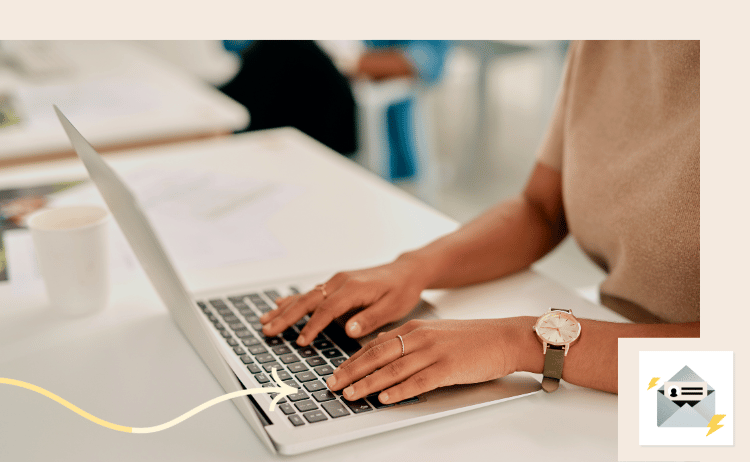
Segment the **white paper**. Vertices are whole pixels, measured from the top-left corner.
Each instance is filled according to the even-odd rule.
[[[285,256],[285,250],[267,229],[266,222],[277,211],[301,192],[299,187],[236,177],[208,172],[149,168],[123,175],[126,183],[138,199],[165,248],[179,269],[214,268],[233,263],[263,260]],[[52,201],[52,205],[60,205],[105,203],[92,184],[88,184],[58,194]],[[120,246],[127,246],[123,239]]]

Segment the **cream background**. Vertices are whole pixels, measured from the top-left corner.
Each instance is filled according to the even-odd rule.
[[[25,39],[104,38],[174,39],[179,38],[305,38],[328,39],[372,38],[550,39],[609,38],[676,38],[701,40],[702,177],[701,206],[702,243],[701,274],[702,338],[680,340],[640,339],[620,341],[620,378],[619,460],[748,460],[750,441],[738,438],[733,447],[687,448],[640,448],[637,436],[637,363],[639,350],[735,350],[735,384],[749,383],[750,372],[740,365],[748,364],[747,343],[737,327],[748,313],[747,288],[749,255],[747,210],[749,157],[747,145],[748,111],[750,104],[748,78],[750,65],[746,27],[748,7],[736,1],[717,0],[709,3],[681,0],[611,2],[585,1],[490,2],[479,0],[445,3],[426,1],[381,0],[376,2],[353,2],[346,0],[263,2],[219,0],[197,4],[173,0],[134,0],[116,3],[93,0],[27,0],[23,2],[4,2],[1,38]],[[748,418],[739,411],[734,434],[749,434]],[[747,393],[734,396],[736,410],[750,409]]]

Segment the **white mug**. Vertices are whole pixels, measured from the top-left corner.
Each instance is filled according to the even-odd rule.
[[[31,231],[40,271],[45,283],[48,295],[53,306],[70,315],[82,315],[92,313],[104,308],[108,302],[110,281],[109,277],[107,232],[109,212],[101,206],[69,206],[58,208],[43,210],[32,215],[27,222]]]

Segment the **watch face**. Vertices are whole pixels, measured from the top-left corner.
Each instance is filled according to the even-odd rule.
[[[580,324],[572,314],[562,311],[552,311],[539,318],[535,326],[535,330],[540,337],[547,342],[556,345],[568,344],[577,339],[580,334],[581,329]]]

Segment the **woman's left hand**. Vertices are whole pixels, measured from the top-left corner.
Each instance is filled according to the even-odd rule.
[[[465,320],[410,321],[398,328],[381,334],[339,366],[327,381],[328,387],[333,391],[344,389],[343,396],[349,400],[356,400],[382,390],[378,399],[383,403],[395,403],[442,386],[483,382],[505,376],[516,371],[521,340],[521,329],[525,323],[519,318]],[[402,344],[397,335],[403,339],[403,357]]]

